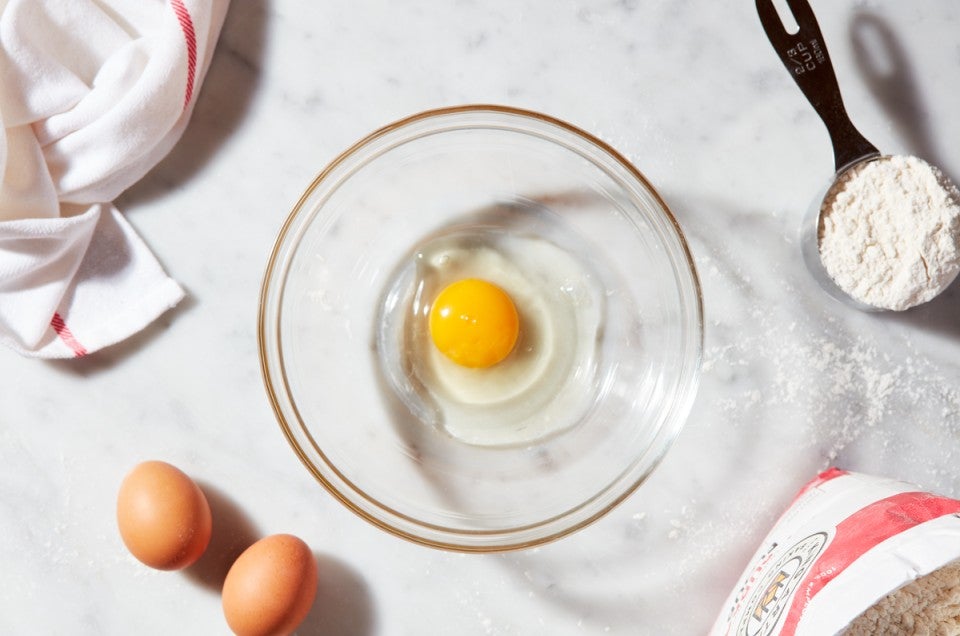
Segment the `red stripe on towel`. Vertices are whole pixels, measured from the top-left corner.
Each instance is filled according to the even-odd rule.
[[[51,326],[57,334],[63,341],[74,353],[75,357],[82,357],[88,353],[86,349],[77,341],[59,313],[54,313],[53,317],[51,321]]]
[[[184,36],[188,54],[187,81],[184,102],[184,110],[188,107],[193,93],[197,59],[196,50],[196,38],[194,26],[189,12],[182,0],[171,0],[171,4],[181,26]]]

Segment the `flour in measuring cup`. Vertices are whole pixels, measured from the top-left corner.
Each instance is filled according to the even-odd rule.
[[[931,300],[950,285],[960,270],[960,192],[938,169],[915,157],[905,156],[886,156],[856,166],[842,175],[828,193],[822,207],[819,241],[820,256],[826,271],[838,286],[856,300],[878,308],[901,311]]]

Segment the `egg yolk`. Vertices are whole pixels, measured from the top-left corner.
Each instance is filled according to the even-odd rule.
[[[508,356],[515,346],[519,333],[519,316],[514,303],[506,292],[492,283],[478,279],[462,279],[451,284],[442,290],[432,305],[429,316],[429,330],[432,340],[439,351],[459,365],[474,368],[485,368],[496,364]]]

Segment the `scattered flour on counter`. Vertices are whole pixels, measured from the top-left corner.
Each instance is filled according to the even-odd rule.
[[[938,169],[915,157],[905,156],[885,156],[856,166],[843,174],[827,195],[822,208],[819,236],[821,260],[827,272],[840,288],[856,300],[878,308],[900,311],[929,301],[950,285],[960,271],[960,192]]]
[[[851,445],[857,444],[857,454],[868,448],[874,453],[902,456],[915,450],[902,444],[906,439],[923,440],[950,431],[960,436],[960,388],[926,352],[917,351],[909,337],[891,349],[886,341],[834,325],[829,318],[826,325],[800,319],[789,337],[784,337],[783,317],[757,306],[743,316],[753,327],[738,332],[736,340],[705,349],[703,373],[726,388],[713,400],[713,407],[724,416],[725,425],[735,425],[760,417],[791,428],[791,442],[818,447],[824,467],[847,458],[842,455]],[[950,477],[922,456],[916,456],[932,478]],[[941,452],[953,454],[948,447]]]
[[[960,636],[960,562],[954,562],[895,591],[882,599],[859,617],[843,632],[844,636]]]

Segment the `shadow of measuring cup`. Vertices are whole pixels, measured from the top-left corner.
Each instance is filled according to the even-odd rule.
[[[911,153],[940,168],[950,180],[956,183],[939,150],[908,54],[888,22],[875,12],[863,8],[853,16],[849,29],[855,63],[880,106],[884,109]],[[956,281],[935,300],[905,312],[887,312],[883,317],[960,339],[960,282]]]
[[[931,129],[926,109],[920,95],[915,75],[906,51],[889,23],[875,12],[863,9],[854,15],[849,28],[854,60],[866,83],[879,104],[885,111],[912,153],[948,173]]]

